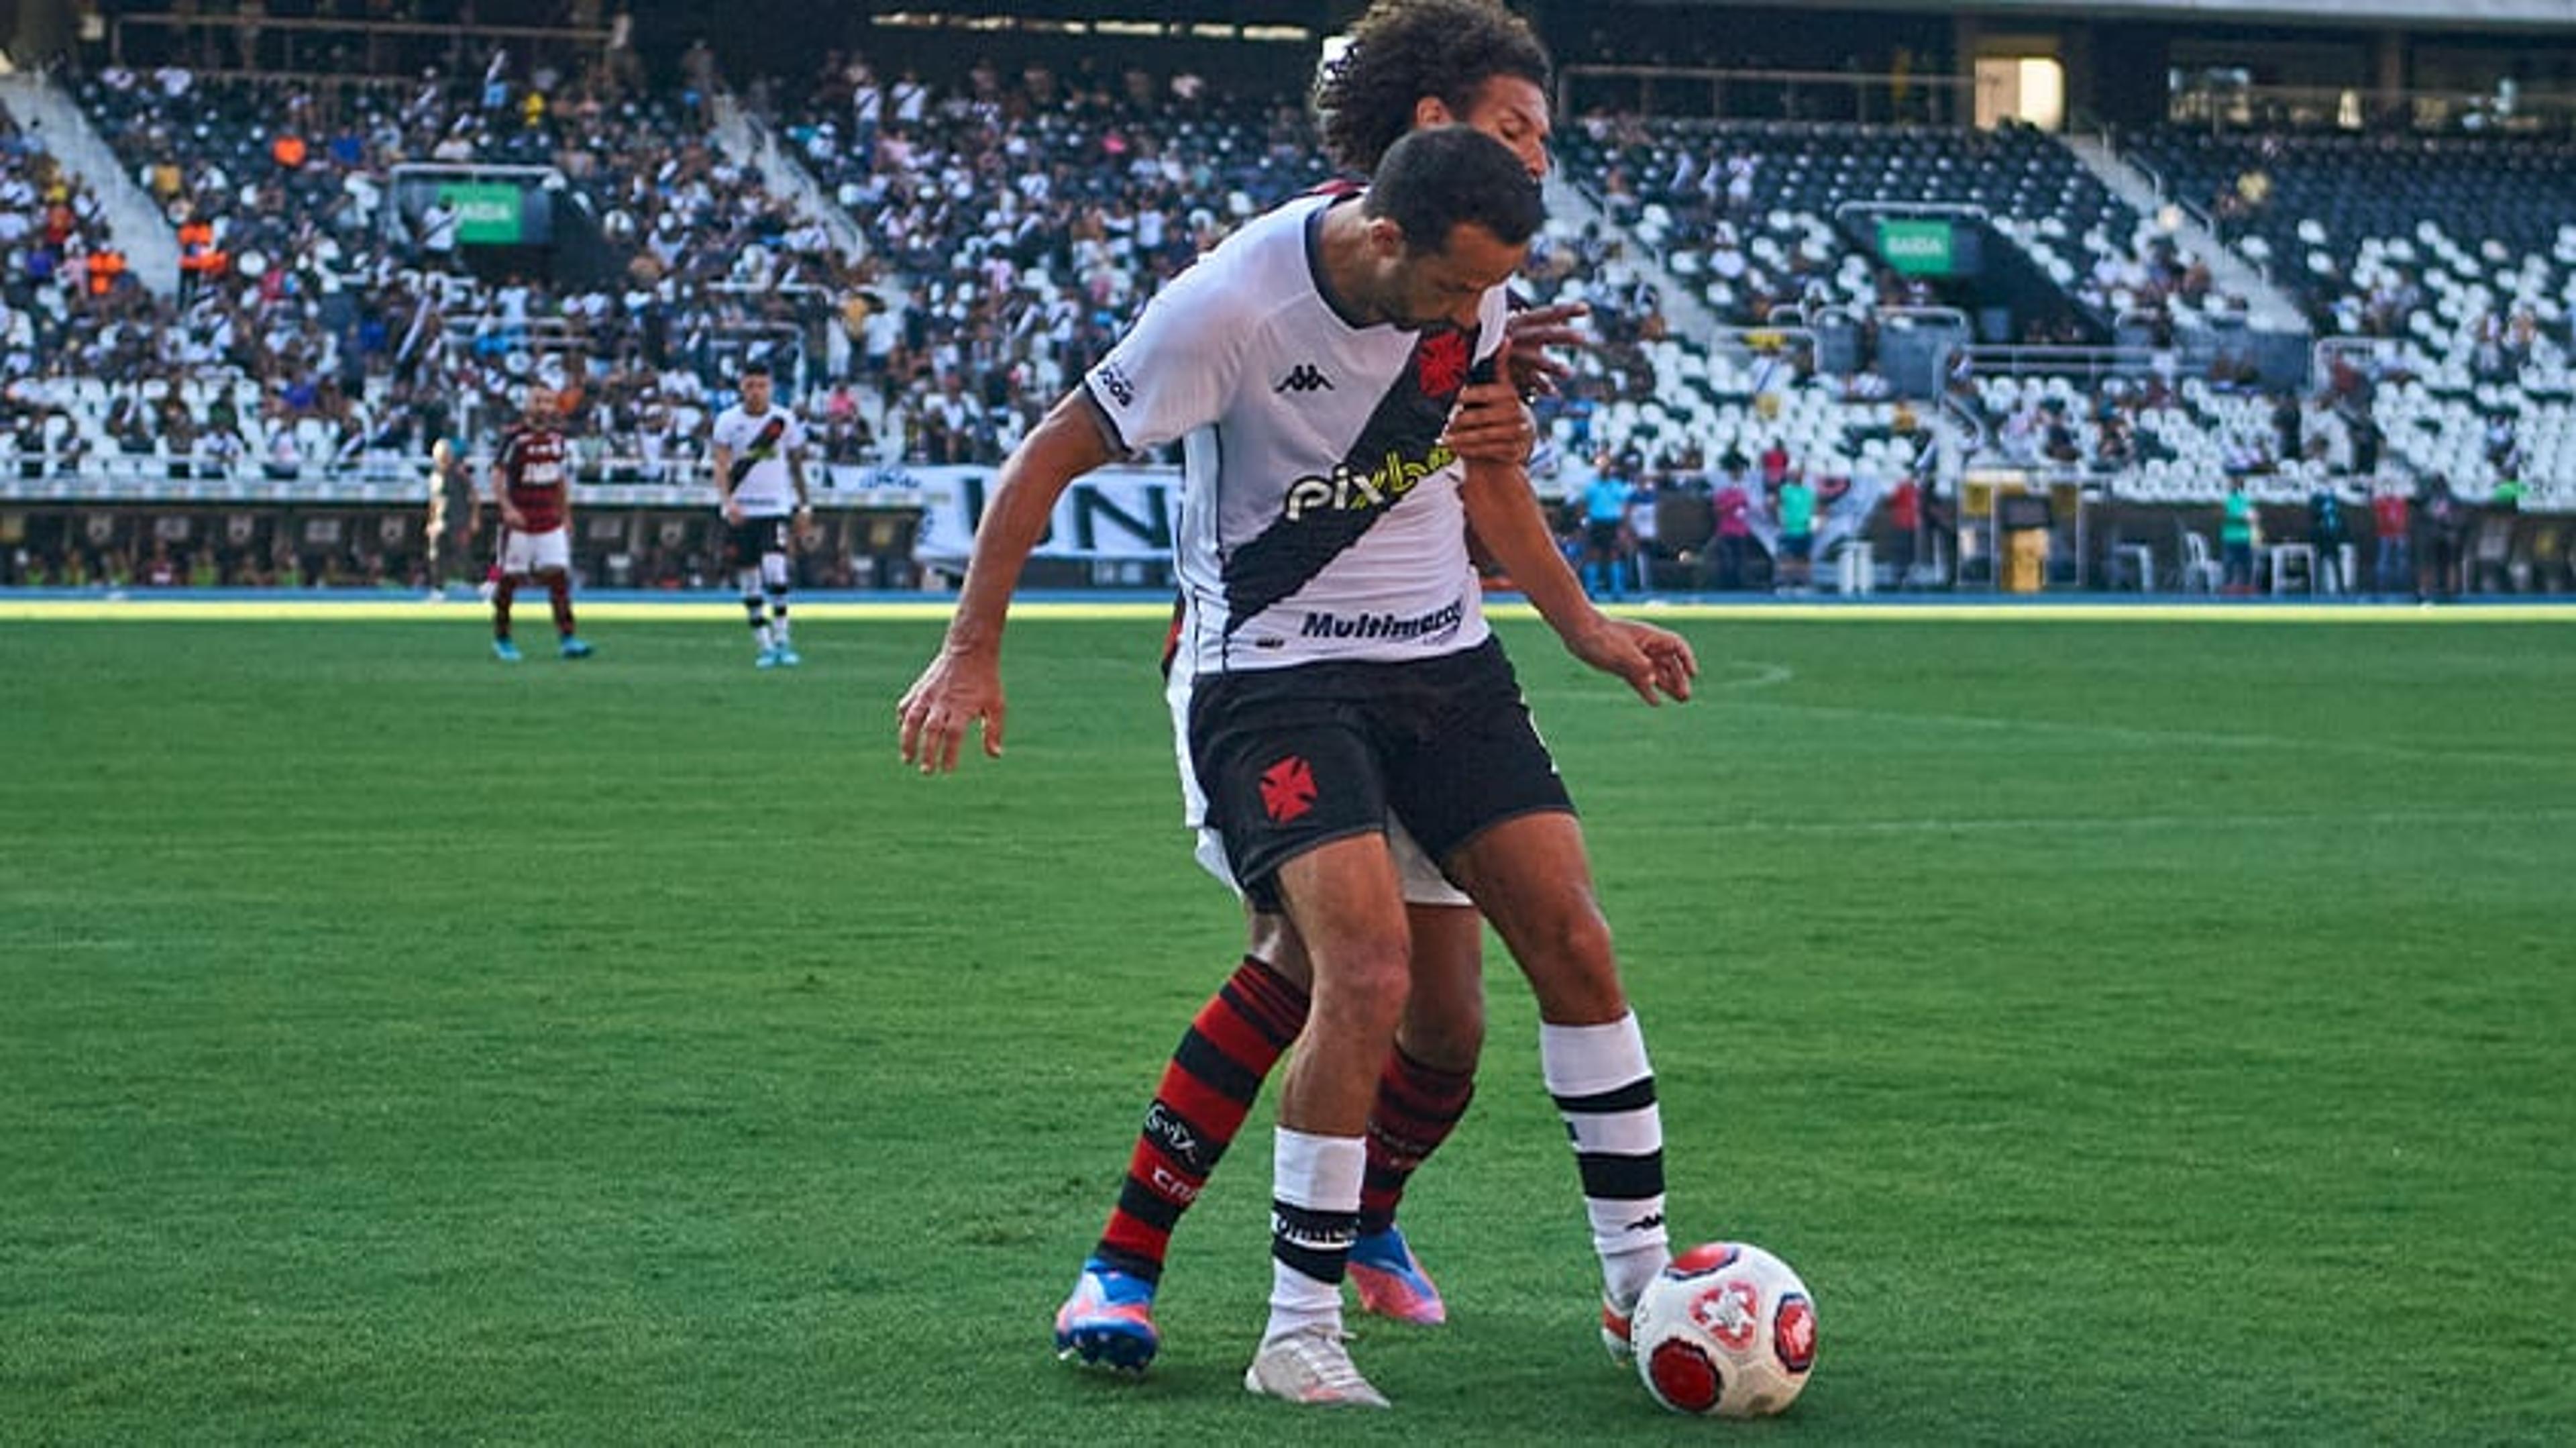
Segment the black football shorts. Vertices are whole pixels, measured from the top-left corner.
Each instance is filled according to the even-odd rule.
[[[1572,802],[1532,721],[1500,642],[1490,638],[1472,649],[1421,661],[1322,663],[1203,676],[1192,684],[1188,715],[1190,759],[1236,879],[1255,909],[1279,910],[1278,871],[1284,862],[1330,841],[1384,829],[1392,813],[1437,863],[1493,824],[1533,812],[1573,812]]]
[[[731,553],[737,567],[755,566],[766,553],[787,554],[790,550],[790,523],[786,517],[751,517],[729,527]]]

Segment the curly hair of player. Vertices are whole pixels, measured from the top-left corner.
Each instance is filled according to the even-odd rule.
[[[1388,148],[1416,125],[1415,107],[1424,96],[1436,96],[1456,118],[1467,115],[1480,88],[1495,75],[1517,75],[1546,91],[1552,78],[1549,54],[1528,23],[1493,0],[1377,0],[1352,26],[1347,47],[1320,71],[1311,100],[1327,152],[1338,165],[1360,173],[1373,170]]]

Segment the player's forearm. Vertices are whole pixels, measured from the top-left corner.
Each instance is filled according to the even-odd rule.
[[[951,652],[997,652],[1010,598],[1029,558],[1046,532],[1056,503],[1075,478],[1107,462],[1113,454],[1088,411],[1090,405],[1078,392],[1061,401],[1004,464],[976,534],[958,607],[949,626],[945,648]]]
[[[1466,469],[1462,495],[1472,532],[1554,631],[1566,639],[1601,619],[1559,551],[1523,467],[1470,464]]]

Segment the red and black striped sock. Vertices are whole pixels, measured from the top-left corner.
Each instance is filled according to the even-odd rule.
[[[1367,1159],[1361,1204],[1360,1231],[1364,1235],[1385,1231],[1392,1224],[1410,1177],[1456,1128],[1474,1094],[1473,1075],[1440,1070],[1419,1062],[1398,1049],[1391,1052],[1378,1087],[1366,1134]]]
[[[505,575],[498,581],[493,594],[492,603],[494,614],[494,634],[496,639],[507,640],[511,637],[511,613],[516,590],[516,580],[514,576]]]
[[[554,623],[559,636],[570,637],[576,632],[568,577],[557,575],[548,580],[549,599]]]
[[[1257,959],[1248,956],[1198,1012],[1167,1065],[1137,1141],[1119,1199],[1094,1254],[1106,1263],[1150,1281],[1159,1279],[1171,1233],[1240,1129],[1267,1075],[1304,1025],[1309,1007],[1308,993]]]

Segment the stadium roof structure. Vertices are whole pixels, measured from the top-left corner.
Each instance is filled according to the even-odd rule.
[[[1356,12],[1362,6],[1325,0],[950,0],[858,0],[846,9],[882,20],[902,16],[986,17],[997,20],[1042,20],[1096,23],[1124,21],[1238,26],[1319,26],[1332,17]]]
[[[2360,25],[2418,25],[2453,30],[2543,29],[2576,31],[2576,0],[2337,0],[2329,5],[2287,0],[1965,0],[1870,0],[1863,6],[1844,0],[1625,0],[1625,3],[1690,8],[1818,9],[1845,12],[1865,9],[1931,11],[1990,19],[2021,18],[2061,22],[2094,19],[2164,19],[2348,27]]]

